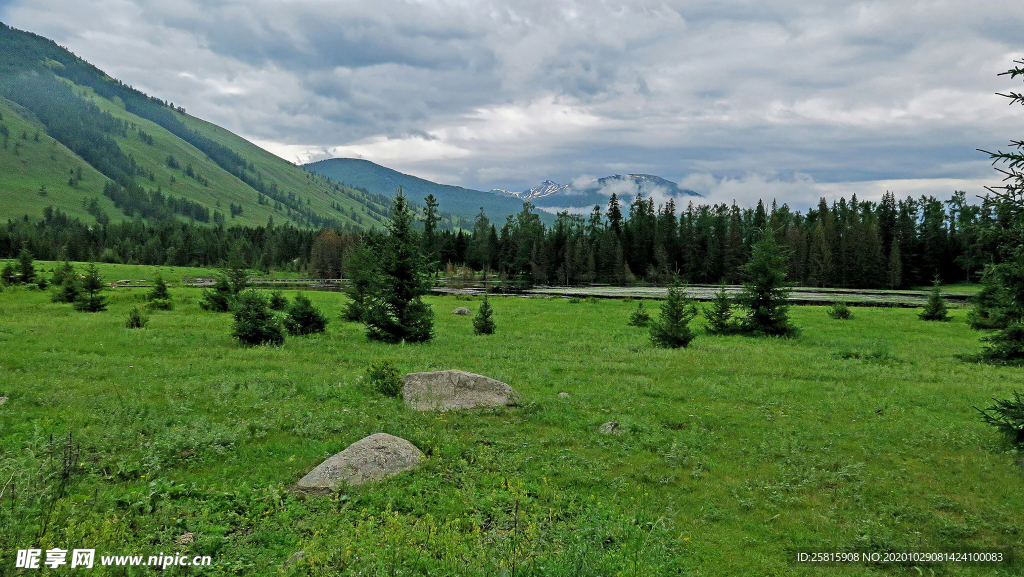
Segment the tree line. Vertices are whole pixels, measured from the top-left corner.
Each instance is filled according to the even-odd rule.
[[[767,209],[761,201],[753,208],[742,208],[735,204],[691,204],[678,212],[672,198],[656,208],[653,199],[638,195],[625,207],[614,194],[606,207],[596,206],[588,216],[560,213],[552,226],[546,226],[530,203],[499,226],[492,223],[481,208],[472,230],[437,230],[437,202],[428,196],[423,214],[422,248],[432,271],[440,271],[450,262],[527,284],[629,283],[637,281],[668,283],[677,277],[697,284],[740,283],[756,242],[769,233],[787,252],[788,282],[798,285],[855,288],[898,288],[931,283],[936,276],[946,283],[977,280],[985,265],[998,258],[997,237],[992,232],[1006,216],[997,204],[971,204],[961,190],[944,202],[932,196],[898,199],[889,191],[877,202],[841,198],[830,205],[823,199],[805,214],[774,202]],[[338,233],[325,231],[312,246],[311,271],[326,278],[342,277],[347,253],[362,241],[361,235],[343,240]]]

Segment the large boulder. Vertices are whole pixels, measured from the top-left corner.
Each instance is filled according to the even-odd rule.
[[[518,395],[509,385],[488,377],[459,370],[446,370],[421,373],[410,373],[405,375],[402,393],[404,401],[413,409],[423,411],[436,410],[440,411],[514,406],[518,404]]]
[[[472,314],[471,310],[465,307],[460,306],[453,310],[452,314],[460,315],[464,315],[463,316]]]
[[[415,468],[424,455],[407,440],[384,433],[376,433],[352,444],[344,450],[330,457],[307,474],[294,486],[293,491],[314,494],[327,494],[342,488],[346,485],[354,486],[373,481]]]

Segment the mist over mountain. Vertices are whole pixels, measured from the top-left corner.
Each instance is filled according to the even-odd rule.
[[[521,192],[493,189],[492,193],[503,196],[531,202],[540,209],[550,213],[565,209],[588,210],[597,205],[605,206],[613,193],[626,204],[639,193],[645,198],[654,198],[656,204],[662,204],[670,198],[679,206],[684,199],[695,197],[700,198],[704,195],[692,190],[681,188],[676,183],[657,176],[645,174],[629,174],[608,176],[594,179],[584,178],[563,185],[548,179],[537,186]]]

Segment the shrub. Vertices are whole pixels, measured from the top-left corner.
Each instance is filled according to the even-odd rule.
[[[849,320],[853,318],[852,312],[851,311],[845,302],[838,301],[826,309],[827,314],[832,318],[838,320]]]
[[[276,290],[270,293],[269,305],[271,309],[278,311],[286,311],[289,307],[289,303],[287,299],[280,290]]]
[[[1019,392],[1014,391],[1014,399],[994,400],[995,404],[983,410],[975,407],[981,414],[985,422],[996,427],[1003,432],[1016,444],[1024,444],[1024,396]]]
[[[733,317],[733,310],[735,303],[734,298],[729,295],[724,285],[722,285],[712,301],[710,307],[705,308],[706,328],[706,332],[710,334],[732,334],[739,331],[739,327],[736,321]]]
[[[652,342],[657,346],[669,348],[676,348],[685,347],[696,337],[687,324],[697,315],[696,305],[687,297],[682,287],[677,284],[668,289],[668,296],[661,308],[658,320],[650,323],[650,334]]]
[[[493,334],[496,327],[492,317],[493,311],[486,293],[484,299],[476,314],[473,319],[474,333],[478,335],[485,334]]]
[[[150,301],[147,305],[148,310],[173,310],[174,306],[172,301],[169,299],[158,299]]]
[[[142,314],[138,307],[133,307],[127,316],[125,325],[127,329],[144,328],[148,322],[148,318]]]
[[[397,397],[401,395],[403,383],[398,371],[390,361],[373,362],[367,369],[368,382],[375,392],[390,397]]]
[[[1015,322],[989,336],[983,337],[982,341],[988,343],[977,356],[976,360],[1001,364],[1010,364],[1015,365],[1024,364],[1024,323]]]
[[[234,300],[235,294],[232,289],[231,285],[226,277],[219,277],[212,290],[208,289],[203,291],[202,295],[202,299],[199,304],[202,309],[213,312],[227,312],[230,310]]]
[[[325,331],[328,321],[325,315],[311,303],[309,299],[301,293],[296,295],[295,300],[288,309],[285,323],[288,333],[292,335],[306,335]],[[271,296],[271,308],[273,308]]]
[[[651,317],[645,309],[641,300],[638,304],[637,309],[632,312],[627,324],[630,326],[646,327],[650,324]]]
[[[941,295],[941,289],[937,277],[933,283],[933,287],[928,300],[922,312],[918,315],[920,319],[930,321],[948,321],[948,311],[944,300]]]
[[[68,277],[74,277],[76,276],[74,268],[67,260],[63,264],[55,268],[51,280],[51,284],[55,286],[61,286]]]
[[[284,331],[281,320],[269,307],[267,297],[255,290],[246,290],[238,295],[235,308],[232,335],[244,345],[271,345],[278,346],[284,343]]]
[[[103,290],[104,284],[94,263],[90,263],[87,268],[84,276],[81,281],[81,290],[75,301],[74,306],[77,310],[87,312],[97,312],[106,310],[106,298],[99,294]]]

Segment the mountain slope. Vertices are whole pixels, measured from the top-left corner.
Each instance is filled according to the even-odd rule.
[[[483,209],[490,220],[500,226],[506,215],[515,214],[523,210],[523,201],[494,194],[450,185],[439,184],[387,168],[366,160],[347,158],[335,158],[302,165],[305,169],[347,185],[366,189],[368,192],[393,196],[400,185],[410,201],[418,202],[431,193],[439,201],[439,209],[472,219]]]
[[[380,226],[389,213],[389,198],[358,191],[314,175],[217,126],[201,120],[119,82],[46,38],[0,25],[0,150],[0,218],[38,217],[46,205],[100,223],[134,218],[191,220],[212,224],[264,225],[272,219],[277,224],[290,223],[299,227],[367,228]]]

